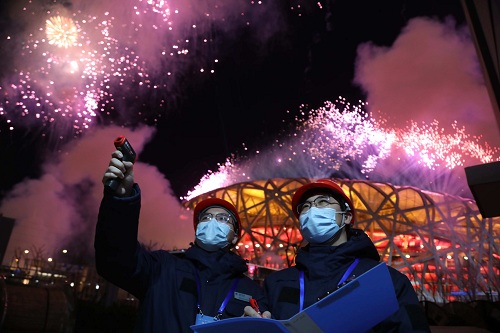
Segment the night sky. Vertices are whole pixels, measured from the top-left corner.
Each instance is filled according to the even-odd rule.
[[[313,108],[323,105],[324,101],[342,96],[353,102],[366,99],[366,95],[360,87],[353,82],[357,46],[368,41],[381,46],[390,46],[411,18],[423,16],[442,19],[452,16],[459,24],[464,22],[463,11],[458,0],[438,1],[320,1],[322,8],[312,1],[280,1],[272,6],[265,2],[263,6],[272,7],[272,15],[260,12],[252,16],[254,25],[267,23],[270,37],[255,36],[263,32],[239,26],[238,20],[234,28],[214,27],[210,32],[214,40],[208,48],[197,49],[197,54],[188,59],[193,64],[181,74],[179,79],[162,92],[146,93],[135,99],[134,108],[153,115],[148,118],[137,116],[124,120],[104,117],[96,120],[102,124],[113,122],[130,126],[154,123],[157,131],[140,156],[141,160],[156,165],[169,180],[175,193],[180,197],[194,187],[208,170],[213,170],[231,154],[240,151],[244,142],[247,147],[261,147],[280,130],[286,129],[286,122],[299,112],[299,105],[306,104]],[[25,177],[40,177],[40,165],[48,158],[47,150],[57,150],[62,143],[70,140],[46,139],[54,134],[40,135],[46,126],[30,125],[26,128],[22,120],[13,132],[8,129],[9,125],[0,117],[1,154],[3,165],[0,182],[2,196]],[[2,10],[4,14],[2,39],[8,34],[16,33],[21,24],[16,21],[16,10]],[[196,65],[216,56],[219,60],[214,75],[201,75]],[[5,43],[2,49],[2,57],[8,61],[16,57]],[[3,65],[3,76],[7,77],[8,66]],[[159,107],[159,99],[165,99],[166,103]],[[4,9],[10,5],[3,2]],[[217,1],[206,1],[209,5]]]

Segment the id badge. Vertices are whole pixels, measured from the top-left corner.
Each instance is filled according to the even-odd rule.
[[[204,324],[212,322],[219,321],[214,317],[201,314],[198,313],[196,316],[196,325]]]

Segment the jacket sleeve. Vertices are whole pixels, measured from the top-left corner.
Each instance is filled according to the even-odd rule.
[[[100,205],[94,243],[96,266],[97,272],[107,280],[140,298],[143,291],[140,290],[140,282],[132,280],[137,268],[139,253],[142,249],[137,239],[139,218],[141,203],[141,197],[139,185],[135,184],[132,196],[124,198],[117,197],[105,192]]]
[[[430,333],[431,331],[424,310],[420,303],[411,283],[405,275],[391,267],[389,267],[390,274],[395,288],[396,295],[399,305],[399,310],[389,317],[374,327],[370,332],[387,332]]]

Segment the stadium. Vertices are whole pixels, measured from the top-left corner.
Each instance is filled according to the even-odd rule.
[[[411,281],[421,301],[444,303],[455,301],[498,300],[499,278],[499,256],[500,218],[483,218],[474,200],[441,193],[431,192],[408,186],[395,186],[388,183],[333,178],[353,201],[357,220],[354,227],[364,230],[374,242],[383,261],[407,275]],[[311,180],[307,178],[279,178],[239,183],[205,193],[184,202],[186,208],[193,209],[200,200],[210,197],[224,198],[234,204],[242,218],[243,230],[242,237],[238,245],[238,252],[256,268],[281,269],[293,264],[294,254],[302,242],[298,222],[291,210],[291,200],[296,189]]]

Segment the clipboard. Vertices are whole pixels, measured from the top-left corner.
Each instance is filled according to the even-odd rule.
[[[253,333],[257,332],[274,333],[301,333],[306,332],[310,333],[351,332],[355,333],[367,331],[374,326],[398,310],[399,306],[395,293],[392,281],[386,264],[383,261],[358,277],[326,297],[303,310],[287,320],[280,320],[250,317],[236,317],[200,325],[191,325],[192,330],[196,333]]]

